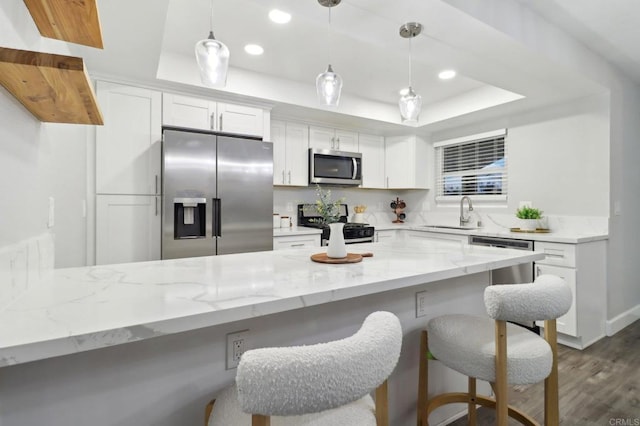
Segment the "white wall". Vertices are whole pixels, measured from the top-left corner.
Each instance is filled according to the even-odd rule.
[[[608,325],[609,334],[613,334],[626,325],[640,318],[640,265],[637,259],[638,241],[640,241],[640,223],[637,216],[640,211],[640,134],[640,86],[626,79],[621,78],[618,85],[612,92],[611,139],[611,205],[610,234],[608,256],[608,317],[610,321]]]
[[[85,198],[86,172],[86,155],[85,150],[87,126],[42,123],[34,117],[6,90],[0,87],[0,134],[3,142],[0,146],[0,189],[2,193],[0,200],[0,248],[49,232],[56,234],[56,252],[63,253],[56,261],[57,266],[73,266],[84,265],[85,224],[80,201]],[[0,45],[12,48],[68,54],[67,43],[41,38],[22,0],[7,0],[0,3]],[[50,196],[55,200],[54,227],[48,228],[48,209]]]
[[[598,216],[607,217],[609,213],[609,106],[607,97],[597,96],[514,117],[508,117],[431,135],[434,141],[475,134],[499,128],[507,128],[509,192],[506,209],[484,207],[478,203],[474,206],[481,211],[510,213],[516,210],[520,201],[529,201],[549,215]],[[437,210],[447,210],[441,205]]]
[[[640,150],[638,142],[640,127],[638,119],[640,115],[640,86],[615,67],[585,46],[519,3],[508,0],[484,0],[480,1],[444,0],[450,4],[461,9],[510,36],[516,41],[552,60],[562,67],[566,67],[582,74],[605,87],[611,90],[610,133],[610,168],[611,172],[610,187],[611,202],[610,209],[611,215],[608,259],[608,293],[607,297],[608,315],[613,331],[637,319],[640,315],[640,288],[638,281],[640,270],[633,242],[637,245],[640,235],[640,226],[636,217],[640,202],[638,195],[639,176],[637,164],[640,160]],[[615,215],[617,202],[621,207],[619,213]]]

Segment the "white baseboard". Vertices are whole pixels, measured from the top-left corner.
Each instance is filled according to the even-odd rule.
[[[606,320],[606,332],[607,336],[612,336],[620,331],[640,318],[640,305],[637,305],[633,308],[632,308],[610,320]]]

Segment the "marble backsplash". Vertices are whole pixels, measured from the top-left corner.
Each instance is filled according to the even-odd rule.
[[[0,248],[0,311],[9,305],[27,290],[37,287],[52,273],[54,266],[54,242],[52,233],[44,233],[44,234],[7,246]]]

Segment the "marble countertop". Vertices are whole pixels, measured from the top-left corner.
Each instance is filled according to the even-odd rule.
[[[464,245],[453,242],[409,241],[361,244],[349,250],[355,253],[372,252],[375,256],[354,264],[336,265],[313,263],[309,255],[319,252],[320,248],[309,248],[66,269],[52,270],[40,283],[0,310],[0,366],[6,366],[177,333],[290,310],[407,287],[542,259],[542,253]]]
[[[410,223],[398,224],[389,223],[374,226],[378,230],[412,230],[416,231],[464,235],[474,235],[538,241],[577,244],[608,239],[608,234],[595,231],[553,231],[546,233],[513,232],[509,229],[495,228],[460,229],[442,228],[438,228],[424,224],[418,224]]]
[[[320,235],[322,232],[322,230],[317,228],[305,227],[291,226],[293,227],[277,228],[273,228],[273,236],[276,237],[290,236],[305,235]]]

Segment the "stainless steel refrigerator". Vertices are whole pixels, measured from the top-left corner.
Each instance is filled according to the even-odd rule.
[[[273,223],[272,219],[273,201],[273,148],[272,143],[250,138],[172,128],[165,128],[163,132],[163,159],[162,182],[163,194],[162,221],[162,258],[166,259],[273,250]]]

